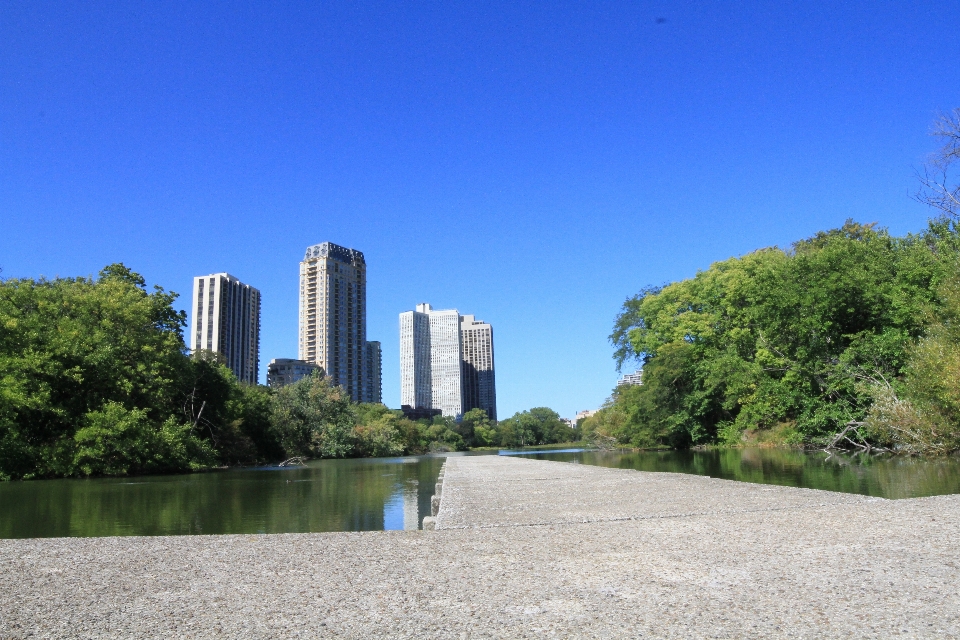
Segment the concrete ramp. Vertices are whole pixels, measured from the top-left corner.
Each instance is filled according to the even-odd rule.
[[[601,522],[718,514],[730,514],[876,502],[884,500],[860,495],[732,481],[685,474],[645,472],[504,456],[467,456],[449,458],[445,466],[441,501],[436,523],[436,529],[480,528]]]

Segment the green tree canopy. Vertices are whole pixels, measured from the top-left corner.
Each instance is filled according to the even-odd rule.
[[[873,400],[858,381],[871,374],[895,377],[903,370],[910,345],[923,334],[927,315],[941,304],[937,286],[949,276],[957,257],[957,232],[952,223],[937,220],[922,234],[896,238],[884,230],[849,221],[841,228],[817,234],[784,250],[774,247],[717,263],[692,278],[657,288],[647,288],[626,302],[610,336],[619,365],[634,357],[644,364],[644,385],[616,391],[608,404],[587,427],[636,446],[687,446],[700,443],[739,441],[745,432],[775,429],[797,442],[835,432],[838,424],[862,419]]]

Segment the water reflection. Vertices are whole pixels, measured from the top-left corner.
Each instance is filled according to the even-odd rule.
[[[526,457],[646,471],[686,473],[748,482],[820,489],[896,499],[960,493],[960,460],[956,457],[926,459],[897,456],[875,456],[834,454],[788,449],[747,448],[737,449],[697,451],[623,452],[579,451],[533,451],[511,452]]]
[[[414,478],[406,480],[406,485],[396,483],[394,491],[384,504],[383,511],[384,530],[415,530],[419,528],[422,520],[419,495],[419,481]]]
[[[0,538],[79,536],[208,534],[233,534],[416,529],[430,510],[430,500],[444,456],[425,456],[405,458],[314,461],[303,467],[243,469],[200,474],[112,479],[71,479],[0,483]],[[606,452],[584,450],[506,451],[501,453],[544,459],[650,471],[689,473],[750,482],[813,488],[893,498],[907,498],[960,492],[960,460],[954,458],[928,460],[898,457],[828,456],[824,453],[774,449],[741,449],[712,451]]]
[[[173,476],[139,477],[135,479],[69,479],[0,483],[0,538],[81,536],[212,534],[273,533],[415,529],[430,510],[430,499],[444,457],[427,456],[408,458],[312,461],[307,466],[288,468],[273,467]]]

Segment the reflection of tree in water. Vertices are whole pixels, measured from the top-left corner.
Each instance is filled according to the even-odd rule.
[[[535,456],[540,459],[574,461],[587,464],[644,471],[686,473],[740,481],[836,491],[892,498],[901,498],[960,493],[960,458],[911,458],[900,456],[832,455],[819,451],[767,448],[623,452],[605,452],[593,451],[557,454],[544,453]]]
[[[122,479],[72,480],[48,480],[0,485],[0,537],[210,534],[304,532],[383,529],[385,504],[398,487],[414,487],[419,511],[429,511],[429,500],[443,458],[424,457],[411,464],[398,460],[374,459],[322,460],[298,468],[279,470],[250,469],[174,476],[140,477],[134,482]]]

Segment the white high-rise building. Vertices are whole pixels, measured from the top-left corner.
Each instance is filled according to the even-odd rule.
[[[380,402],[373,390],[380,388],[380,380],[372,381],[366,373],[371,348],[366,340],[366,267],[363,254],[359,251],[343,247],[330,242],[325,242],[307,248],[304,259],[300,264],[299,359],[318,364],[332,379],[333,383],[342,386],[354,402]]]
[[[430,361],[430,328],[428,315],[419,311],[423,305],[417,305],[418,311],[409,311],[400,314],[400,353],[401,375],[401,404],[416,408],[432,408],[432,385]]]
[[[192,310],[193,318],[190,334],[190,348],[193,353],[203,350],[217,352],[223,356],[226,364],[241,382],[256,384],[258,380],[259,363],[260,293],[257,289],[245,284],[226,272],[194,277]]]
[[[401,404],[416,409],[440,409],[443,415],[459,419],[472,408],[483,408],[492,419],[496,420],[496,403],[493,358],[492,327],[469,316],[461,316],[457,310],[434,310],[431,305],[424,303],[416,305],[416,310],[400,313],[401,395]]]

